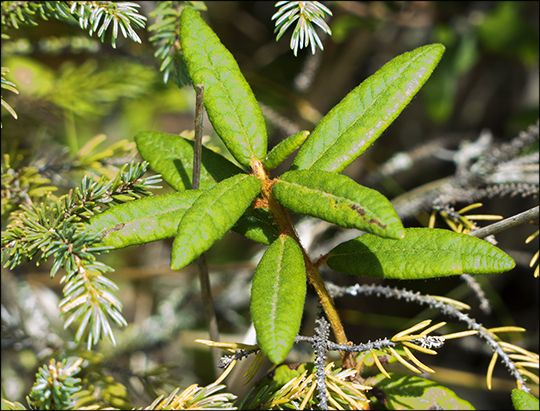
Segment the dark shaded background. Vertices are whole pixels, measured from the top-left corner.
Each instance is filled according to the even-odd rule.
[[[375,188],[392,199],[400,193],[454,173],[454,164],[431,156],[383,184],[373,179],[374,171],[397,152],[410,150],[442,136],[452,139],[447,148],[455,150],[465,140],[473,141],[487,127],[500,142],[508,141],[538,119],[538,2],[327,2],[334,15],[328,21],[334,35],[324,39],[324,52],[318,50],[313,61],[309,49],[300,50],[296,58],[288,46],[292,30],[276,43],[271,17],[276,10],[273,2],[208,2],[204,17],[236,59],[259,101],[265,105],[271,147],[295,130],[312,130],[320,118],[361,82],[395,56],[428,43],[441,42],[447,49],[442,61],[422,91],[373,146],[344,172],[360,183]],[[94,40],[77,47],[61,47],[56,39],[88,36],[79,27],[51,19],[36,26],[7,31],[12,40],[2,42],[2,66],[12,68],[8,80],[16,82],[21,95],[3,95],[18,113],[18,121],[2,110],[2,152],[23,152],[22,164],[39,164],[64,191],[79,184],[82,173],[64,173],[55,165],[66,145],[73,152],[98,133],[105,133],[108,144],[133,138],[138,130],[151,130],[176,133],[193,128],[194,92],[190,87],[180,90],[171,82],[163,86],[146,30],[137,30],[143,41],[141,45],[119,38],[117,49]],[[171,240],[118,251],[105,256],[103,261],[117,269],[109,277],[118,284],[129,329],[116,331],[117,349],[105,340],[96,349],[104,359],[97,374],[110,375],[127,386],[136,407],[155,399],[154,393],[142,390],[167,379],[166,390],[195,383],[206,385],[215,379],[208,351],[191,343],[196,338],[207,338],[194,264],[178,273],[168,269]],[[55,306],[61,296],[60,276],[50,281],[46,266],[23,265],[12,271],[3,269],[2,304],[20,315],[17,333],[2,317],[2,396],[19,401],[27,394],[38,368],[52,357],[78,353],[75,348],[64,344],[77,329],[63,331]],[[536,227],[523,226],[498,234],[499,246],[515,258],[518,266],[509,273],[479,278],[495,309],[490,317],[479,312],[477,301],[458,277],[424,281],[384,281],[389,285],[455,298],[472,305],[470,315],[486,327],[513,325],[525,327],[527,332],[502,337],[538,353],[538,282],[528,264],[539,242],[523,243]],[[249,290],[252,271],[263,248],[231,232],[207,253],[223,341],[239,341],[249,326]],[[471,337],[449,343],[433,358],[424,359],[429,366],[443,368],[432,378],[451,388],[479,409],[509,409],[513,381],[500,363],[493,374],[498,378],[491,393],[485,387],[485,376],[491,353],[479,340]],[[464,329],[463,325],[402,301],[383,300],[375,297],[346,297],[337,302],[350,340],[360,342],[389,336],[427,317],[453,324],[445,332]],[[478,213],[498,214],[507,217],[537,205],[537,199],[505,198],[486,199]],[[307,299],[302,335],[310,335],[317,307],[313,293]],[[355,278],[326,270],[325,277],[341,285],[370,282],[368,278]],[[299,92],[294,83],[300,74],[314,79],[309,89]],[[171,363],[170,374],[145,375],[145,370]],[[291,361],[308,361],[309,352],[291,353]],[[153,2],[142,2],[141,13],[147,16],[154,7]],[[413,218],[403,221],[407,227],[421,225]],[[69,65],[84,74],[70,76]],[[88,107],[74,104],[79,100],[88,102]],[[286,170],[287,164],[276,170],[276,175]],[[206,119],[205,132],[213,134]],[[86,89],[83,78],[92,80]],[[210,143],[220,145],[213,135]],[[278,114],[281,121],[269,121]],[[466,374],[454,375],[448,369]]]

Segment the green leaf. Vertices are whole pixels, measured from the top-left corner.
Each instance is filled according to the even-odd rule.
[[[173,243],[171,259],[171,268],[179,270],[186,266],[202,253],[206,251],[230,229],[243,214],[260,191],[262,184],[255,176],[240,174],[229,178],[219,183],[215,186],[203,192],[184,215],[178,226],[177,235]]]
[[[329,257],[326,262],[332,269],[349,274],[379,278],[402,279],[422,279],[462,274],[477,274],[500,273],[512,269],[515,265],[514,260],[500,249],[483,240],[464,234],[459,234],[449,230],[425,228],[408,228],[404,239],[400,240],[386,239],[370,234],[364,235],[343,243],[339,245],[329,252]]]
[[[407,376],[394,373],[389,373],[392,378],[390,380],[381,374],[373,377],[375,385],[380,392],[377,398],[383,398],[385,409],[394,410],[427,410],[431,409],[454,410],[474,410],[475,408],[468,402],[457,396],[455,392],[433,381],[424,379],[416,376]]]
[[[265,245],[269,245],[279,237],[280,232],[277,223],[268,209],[256,208],[251,205],[244,214],[231,229],[247,238]]]
[[[295,240],[287,236],[282,236],[272,243],[266,251],[258,265],[254,275],[251,293],[251,315],[257,335],[258,344],[265,355],[274,363],[279,363],[285,360],[292,347],[300,328],[304,302],[306,293],[306,271],[302,251]]]
[[[539,399],[532,395],[521,390],[517,389],[513,389],[511,395],[513,405],[516,410],[539,410]]]
[[[192,188],[194,142],[179,136],[158,132],[143,131],[137,134],[135,138],[139,152],[144,159],[149,162],[153,170],[162,175],[163,179],[175,189],[180,191]],[[235,225],[232,230],[254,241],[268,245],[278,237],[279,233],[276,228],[275,221],[269,213],[262,210],[254,210],[250,208]],[[214,186],[220,181],[243,172],[240,168],[222,156],[203,146],[202,151],[200,189],[207,189]]]
[[[190,190],[183,192],[147,197],[112,207],[100,214],[93,216],[89,221],[89,226],[95,234],[100,232],[104,241],[99,245],[111,246],[116,249],[138,244],[142,244],[163,239],[174,237],[179,223],[184,214],[201,194],[202,190]]]
[[[309,135],[311,133],[306,130],[305,131],[301,131],[287,138],[276,145],[268,154],[264,162],[265,167],[270,170],[276,167],[284,161],[288,156],[302,145]]]
[[[322,119],[300,150],[291,166],[291,170],[312,169],[340,172],[366,150],[399,115],[427,80],[441,58],[445,48],[439,43],[425,46],[403,54],[393,59],[351,92]]]
[[[208,26],[195,10],[186,7],[181,14],[181,46],[191,80],[194,85],[204,84],[204,103],[210,120],[215,130],[237,161],[245,167],[250,167],[250,161],[255,158],[262,162],[266,156],[267,144],[266,125],[259,105],[252,91],[240,70],[233,56],[224,46],[216,35]]]
[[[192,188],[194,142],[177,135],[173,135],[159,132],[144,131],[138,133],[135,137],[138,151],[145,160],[149,162],[153,170],[162,175],[163,179],[176,190],[180,191]],[[200,188],[204,189],[212,187],[218,182],[244,171],[222,156],[203,146],[201,156]]]
[[[404,238],[404,228],[399,218],[391,204],[383,195],[376,191],[362,186],[347,176],[323,171],[301,170],[303,171],[291,171],[280,176],[273,186],[273,193],[278,201],[297,214],[313,216],[336,224],[346,228],[355,228],[391,238]]]

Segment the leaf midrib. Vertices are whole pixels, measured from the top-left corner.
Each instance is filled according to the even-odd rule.
[[[241,121],[236,109],[232,102],[229,91],[224,85],[224,83],[218,73],[219,73],[211,58],[212,56],[211,52],[215,49],[210,49],[205,53],[208,61],[209,61],[211,69],[212,69],[217,82],[220,86],[226,97],[237,121],[239,123],[243,133],[243,138],[247,144],[250,153],[252,158],[256,157],[254,153],[254,149],[248,136],[248,134],[242,121]],[[217,54],[220,60],[224,57],[218,52]],[[229,53],[231,58],[234,60],[234,57]],[[221,40],[217,39],[218,43]],[[199,72],[202,68],[196,71]]]
[[[361,114],[359,114],[355,121],[350,124],[336,139],[323,149],[320,155],[313,160],[305,169],[309,169],[326,154],[328,150],[335,146],[343,135],[347,133],[349,129],[356,125],[362,118],[365,114],[375,103],[394,82],[398,80],[406,69],[419,57],[427,53],[427,49],[424,53],[420,53],[403,66],[401,70],[397,76],[385,87],[385,90],[381,91],[373,101],[367,107]],[[365,80],[368,80],[372,77],[369,77]]]

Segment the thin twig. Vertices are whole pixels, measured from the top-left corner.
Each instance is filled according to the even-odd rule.
[[[515,363],[503,349],[501,345],[487,329],[454,306],[427,295],[422,295],[418,292],[414,292],[404,289],[393,288],[372,284],[356,285],[348,287],[341,287],[330,283],[326,283],[328,288],[334,297],[340,296],[347,294],[355,296],[359,294],[366,295],[374,295],[378,297],[383,296],[387,298],[405,299],[408,302],[414,302],[420,305],[426,304],[432,308],[437,309],[443,314],[454,317],[461,321],[465,322],[470,329],[478,331],[478,336],[486,341],[499,356],[511,374],[521,385],[524,392],[530,392],[523,377],[517,368]],[[328,349],[335,349],[330,343]],[[360,351],[364,351],[361,346]],[[345,347],[338,349],[345,349]]]
[[[199,256],[197,260],[199,271],[199,278],[202,298],[209,330],[210,339],[217,342],[219,341],[219,333],[212,295],[206,258],[206,252]],[[193,170],[192,189],[199,189],[200,181],[201,158],[202,150],[203,120],[203,115],[204,85],[196,85],[196,92],[195,134],[194,151]],[[221,356],[218,348],[212,348],[213,362],[218,365]],[[220,373],[217,367],[215,369],[216,374]]]
[[[488,236],[522,224],[534,219],[538,218],[540,214],[540,206],[536,206],[526,211],[498,222],[492,224],[486,227],[473,231],[468,234],[479,238],[484,238]]]
[[[194,157],[193,162],[193,172],[192,189],[199,189],[200,183],[200,175],[201,161],[202,147],[203,125],[203,118],[204,108],[203,104],[204,100],[204,85],[196,85],[196,102],[195,125]]]
[[[318,393],[317,397],[319,400],[319,406],[321,410],[328,410],[328,393],[326,385],[326,381],[325,364],[326,354],[328,350],[327,346],[330,328],[330,325],[323,316],[316,320],[318,324],[316,331],[316,336],[313,345],[316,356],[315,360],[317,381]]]
[[[479,283],[477,281],[475,277],[469,274],[461,274],[460,278],[467,283],[468,286],[473,292],[480,302],[479,309],[486,315],[491,314],[492,310],[491,305]]]
[[[460,202],[473,203],[485,198],[508,195],[538,196],[538,174],[523,168],[523,164],[516,163],[517,159],[522,152],[539,140],[539,125],[538,121],[525,131],[521,132],[508,143],[498,146],[494,144],[489,132],[483,131],[477,140],[460,148],[452,157],[456,165],[456,174],[436,181],[430,182],[392,200],[392,204],[400,217],[404,218],[417,215],[422,211],[429,211],[434,208],[445,212],[456,219],[460,216],[449,205]],[[537,170],[538,164],[535,156],[526,156],[528,165]]]

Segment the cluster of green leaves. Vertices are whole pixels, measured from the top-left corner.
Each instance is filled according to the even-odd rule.
[[[387,278],[416,279],[468,273],[503,272],[513,267],[513,261],[498,249],[482,241],[444,230],[405,229],[388,201],[376,191],[363,187],[340,173],[376,140],[407,104],[431,74],[443,52],[442,45],[427,46],[396,58],[352,92],[322,120],[295,159],[289,171],[273,180],[269,173],[305,142],[310,133],[303,131],[286,139],[267,154],[266,133],[258,105],[232,57],[201,19],[187,11],[180,23],[181,2],[161,2],[157,5],[164,17],[155,26],[156,57],[161,58],[165,81],[171,75],[179,86],[193,81],[206,87],[207,110],[214,126],[240,166],[204,147],[200,190],[192,190],[193,143],[175,135],[145,132],[137,136],[138,151],[178,192],[143,199],[129,191],[129,185],[107,192],[103,200],[113,206],[110,210],[92,218],[89,225],[84,223],[93,212],[92,200],[83,207],[70,197],[62,204],[46,199],[42,208],[25,207],[18,216],[28,240],[20,249],[20,256],[29,251],[55,258],[53,274],[61,267],[68,269],[65,297],[60,306],[70,315],[66,323],[80,321],[76,339],[80,340],[91,323],[88,345],[97,342],[102,333],[113,338],[108,319],[125,326],[120,303],[112,294],[117,287],[102,275],[107,269],[90,256],[110,247],[119,248],[175,236],[172,268],[183,268],[231,229],[269,247],[257,267],[252,288],[252,314],[262,351],[274,362],[280,362],[287,356],[300,326],[306,290],[306,275],[311,282],[321,262],[348,274]],[[371,233],[339,245],[315,264],[307,257],[293,228],[285,208],[299,214],[317,217],[346,228],[358,228]],[[71,2],[2,2],[25,4],[22,8],[8,16],[16,22],[29,19],[28,8],[62,4],[63,10],[77,17],[82,28],[97,32],[102,41],[110,22],[108,10],[129,10],[126,16],[113,24],[113,46],[120,27],[124,34],[136,41],[128,21],[136,3],[123,8],[93,7],[106,2],[75,3]],[[311,19],[325,31],[324,12],[296,14],[304,3],[309,12],[318,2],[287,2],[279,12],[278,39],[295,20],[300,19],[290,44],[294,51],[309,44],[322,46],[311,24]],[[155,401],[152,407],[208,406],[217,407],[222,396],[212,396],[222,385],[201,390],[199,386]],[[115,86],[123,78],[142,77],[135,72],[112,79],[107,75],[96,76],[94,66],[84,65],[82,71],[67,67],[65,80],[80,74],[88,78],[66,84],[66,92],[90,86],[100,80]],[[3,170],[9,181],[29,183],[16,193],[21,198],[38,196],[49,190],[49,181],[40,177],[36,170],[30,169],[14,178]],[[109,101],[121,94],[89,93],[87,101],[69,109],[84,117],[93,110],[105,111]],[[377,383],[387,393],[423,387],[427,392],[432,386],[422,379]],[[267,399],[281,401],[280,395],[306,395],[300,381],[286,392],[268,391]],[[84,164],[100,160],[90,150],[81,159]],[[530,395],[518,390],[514,397],[530,405]],[[189,68],[180,60],[179,45],[186,51]],[[389,404],[399,404],[406,398],[398,394]],[[38,401],[51,396],[38,397],[40,386],[30,396]],[[350,387],[338,384],[338,389],[356,394]],[[436,390],[419,399],[438,398]],[[82,212],[82,219],[72,216],[71,209]],[[84,204],[88,197],[84,194],[79,199]],[[312,397],[308,399],[310,406],[317,403]],[[59,106],[70,99],[59,98]],[[229,396],[222,405],[230,407]],[[325,373],[330,379],[337,371]],[[98,98],[90,105],[88,98]],[[70,231],[72,223],[79,228]],[[45,228],[54,229],[51,236]],[[144,18],[138,20],[143,28]]]
[[[69,6],[64,2],[53,2],[49,1],[39,2],[26,2],[6,1],[1,3],[1,20],[2,26],[18,29],[20,25],[35,25],[39,24],[35,21],[36,15],[45,20],[47,20],[51,14],[57,16],[69,13]]]
[[[58,189],[50,184],[50,180],[42,176],[35,167],[23,167],[19,170],[15,171],[10,164],[10,156],[6,154],[2,160],[2,173],[1,177],[2,187],[1,212],[1,217],[2,225],[4,225],[9,215],[17,209],[24,203],[30,203],[32,198],[40,198]]]
[[[27,401],[30,406],[35,409],[44,409],[48,410],[59,409],[67,409],[75,406],[72,395],[81,389],[80,383],[80,379],[74,377],[80,370],[79,366],[82,362],[81,358],[72,363],[65,360],[55,364],[54,359],[51,359],[49,366],[43,366],[36,375],[37,380]]]
[[[327,257],[330,266],[346,273],[386,278],[420,279],[468,272],[479,273],[504,272],[514,267],[514,261],[499,249],[481,240],[448,231],[429,229],[405,229],[388,200],[378,192],[362,186],[340,173],[373,143],[401,112],[426,81],[442,56],[445,48],[439,44],[425,46],[397,57],[356,88],[325,116],[300,149],[287,173],[272,179],[268,171],[295,150],[308,133],[293,136],[267,153],[266,129],[259,105],[233,57],[195,10],[185,8],[181,15],[180,40],[190,77],[194,85],[204,84],[206,110],[215,130],[240,166],[207,149],[202,152],[201,181],[200,190],[191,190],[193,155],[193,143],[181,137],[154,132],[140,132],[135,138],[141,156],[178,192],[165,196],[156,196],[114,207],[90,220],[90,227],[96,233],[103,233],[104,244],[118,248],[175,236],[170,266],[177,270],[184,268],[232,228],[252,240],[269,245],[255,272],[252,288],[251,311],[261,349],[273,363],[284,361],[291,348],[300,326],[306,289],[306,276],[316,286],[317,269],[303,250],[286,210],[323,219],[346,228],[355,228],[371,233],[336,247]],[[358,271],[363,265],[370,269]]]

